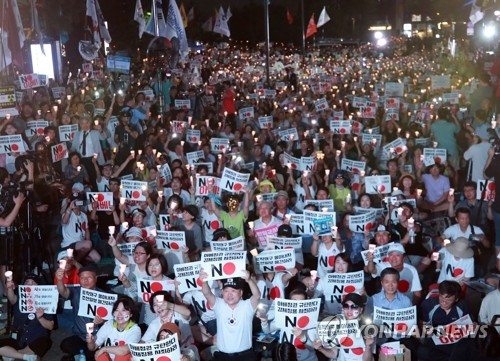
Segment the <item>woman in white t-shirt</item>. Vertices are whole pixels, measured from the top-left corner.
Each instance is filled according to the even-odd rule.
[[[344,251],[344,246],[341,240],[340,233],[337,231],[335,239],[332,236],[332,234],[328,234],[321,236],[321,242],[319,245],[319,240],[320,236],[316,233],[313,234],[313,242],[311,248],[311,254],[316,257],[318,257],[318,263],[317,270],[319,279],[320,278],[324,277],[327,273],[332,271],[334,268],[336,255]]]
[[[120,296],[114,304],[112,309],[113,319],[106,322],[99,330],[95,336],[91,333],[87,333],[87,348],[92,351],[98,349],[95,354],[95,360],[100,361],[110,360],[121,361],[127,361],[131,359],[130,352],[128,344],[133,343],[138,343],[141,338],[141,329],[133,320],[135,313],[135,307],[134,302],[129,296]]]
[[[147,276],[146,264],[148,260],[153,252],[152,246],[147,242],[136,242],[142,239],[134,235],[126,238],[128,243],[136,243],[132,255],[124,255],[117,245],[117,243],[114,237],[110,236],[108,243],[110,245],[117,264],[114,272],[115,276],[120,277],[120,264],[124,264],[128,266],[124,273],[127,277],[129,281],[135,283],[136,278],[143,278]]]

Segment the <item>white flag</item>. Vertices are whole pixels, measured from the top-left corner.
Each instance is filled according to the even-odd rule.
[[[170,0],[168,11],[167,20],[167,38],[171,41],[174,37],[178,38],[180,45],[180,54],[183,59],[189,52],[189,47],[183,21],[178,7],[175,0]]]
[[[14,14],[16,27],[17,29],[19,39],[19,43],[21,50],[24,46],[24,43],[26,39],[26,38],[19,10],[16,0],[11,0],[10,2],[13,14]]]
[[[2,29],[0,27],[0,39],[1,43],[0,46],[4,49],[4,53],[0,57],[0,71],[1,71],[5,68],[12,63],[11,54],[11,52],[8,46],[8,33]]]
[[[140,37],[141,39],[145,29],[145,23],[144,12],[142,7],[141,0],[136,0],[136,4],[134,16],[134,20],[139,24],[139,39]]]
[[[107,43],[111,43],[111,37],[106,27],[103,15],[97,0],[87,0],[86,4],[87,6],[86,15],[92,18],[92,28],[94,36],[94,43],[99,44],[101,43],[100,38],[102,37]]]
[[[227,22],[227,17],[223,10],[222,6],[221,6],[218,13],[213,30],[213,32],[217,33],[230,37],[230,31]]]
[[[167,38],[167,26],[165,20],[165,19],[162,8],[162,0],[156,0],[155,2],[157,14],[157,17],[159,33],[158,36],[162,37]],[[144,31],[145,32],[150,34],[156,37],[155,30],[154,17],[152,16],[151,15]]]
[[[212,31],[213,29],[213,17],[209,17],[201,26],[202,30],[207,31]]]
[[[317,23],[316,26],[318,28],[324,25],[329,21],[330,21],[330,18],[326,11],[326,6],[324,6],[322,11],[320,15]]]
[[[230,6],[228,6],[228,9],[226,13],[226,21],[229,21],[232,16],[231,9],[230,11]]]

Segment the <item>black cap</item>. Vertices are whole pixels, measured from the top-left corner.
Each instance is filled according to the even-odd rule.
[[[184,211],[185,211],[195,218],[197,218],[199,213],[199,212],[198,208],[194,205],[189,205],[185,207],[184,206]]]
[[[287,237],[289,238],[293,236],[293,234],[291,226],[286,224],[282,224],[278,229],[277,232],[277,236],[280,237]]]
[[[33,280],[37,285],[41,285],[42,283],[40,282],[42,282],[40,277],[36,275],[31,273],[32,274],[27,274],[24,278],[22,282],[22,284],[26,284],[24,283],[29,279]]]
[[[235,277],[237,278],[230,278],[224,279],[222,280],[223,288],[223,289],[227,287],[231,287],[231,288],[240,290],[243,289],[245,281],[241,278],[239,277]]]
[[[360,307],[364,307],[364,301],[362,296],[357,293],[353,293],[348,293],[344,298],[342,302],[342,305],[345,305],[347,301],[351,301],[352,302],[356,305]]]
[[[226,239],[230,239],[230,236],[228,230],[224,228],[219,228],[213,232],[213,241],[216,241],[223,237],[226,237]]]

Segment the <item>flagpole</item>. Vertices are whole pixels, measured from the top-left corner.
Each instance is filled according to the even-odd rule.
[[[5,72],[6,76],[8,76],[10,72],[9,71],[8,66],[6,63],[6,54],[3,35],[5,27],[4,25],[5,21],[6,1],[2,1],[2,16],[1,23],[0,21],[2,31],[0,34],[1,47],[3,60],[3,64],[5,68]],[[11,53],[11,60],[12,58],[12,51]],[[8,43],[8,38],[7,41]]]
[[[270,46],[269,25],[269,0],[264,0],[265,4],[264,3],[265,15],[265,33],[266,61],[266,79],[268,83],[270,80]]]
[[[152,0],[152,11],[153,21],[154,27],[155,37],[159,37],[159,25],[157,15],[156,0]]]
[[[305,17],[304,10],[304,0],[300,0],[301,16],[301,23],[302,41],[302,55],[305,56],[305,51],[306,45],[305,47],[306,42],[305,35],[305,26],[304,15]]]

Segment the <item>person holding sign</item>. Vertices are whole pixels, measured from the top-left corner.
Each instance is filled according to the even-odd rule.
[[[11,280],[7,280],[6,285],[6,292],[8,300],[13,306],[14,315],[12,329],[13,330],[12,337],[16,334],[16,338],[11,338],[0,340],[0,355],[5,360],[11,360],[18,359],[31,361],[35,361],[42,357],[48,352],[51,347],[50,332],[54,326],[54,315],[45,313],[43,308],[36,308],[36,313],[21,313],[19,306],[19,301],[18,296],[14,293],[15,283]],[[24,278],[23,285],[28,286],[36,286],[40,284],[39,278],[33,274],[29,274]]]
[[[226,204],[230,212],[221,211],[217,206],[214,198],[215,196],[213,188],[213,184],[209,184],[208,187],[213,209],[218,218],[223,222],[224,226],[229,232],[232,239],[242,236],[245,237],[244,224],[247,221],[249,212],[250,196],[249,192],[250,190],[248,186],[244,186],[242,189],[244,193],[244,201],[243,208],[240,212],[240,199],[238,195],[232,193],[228,198]]]
[[[315,195],[315,190],[311,183],[311,179],[305,172],[299,177],[295,180],[293,173],[293,168],[290,163],[288,166],[288,171],[289,175],[287,181],[286,188],[291,187],[297,196],[295,203],[294,211],[298,213],[302,213],[305,206],[305,200],[314,199]]]
[[[173,335],[176,334],[179,341],[182,339],[182,336],[178,326],[174,323],[168,322],[162,325],[157,337],[157,341],[161,341],[169,338]],[[197,353],[191,349],[183,349],[181,356],[180,361],[195,361],[199,359],[199,356],[197,359]]]
[[[95,356],[95,361],[129,361],[131,358],[128,343],[138,343],[141,338],[141,329],[134,321],[136,311],[134,302],[130,297],[124,296],[120,296],[114,304],[112,310],[113,318],[105,323],[99,330],[95,336],[91,333],[87,333],[86,341],[88,349],[92,351],[96,351]]]
[[[244,274],[242,278],[229,278],[222,281],[223,287],[222,294],[222,298],[216,297],[213,293],[206,280],[208,275],[205,271],[201,270],[200,277],[202,281],[202,291],[210,306],[216,312],[217,328],[217,347],[218,351],[214,354],[214,361],[236,360],[241,361],[254,361],[256,357],[252,347],[252,324],[253,318],[261,297],[259,289],[246,270],[241,270]],[[243,288],[245,282],[249,285],[252,295],[250,299],[242,300]]]
[[[440,250],[440,257],[441,259],[436,267],[440,270],[438,281],[440,283],[446,280],[458,281],[463,287],[466,287],[464,283],[470,280],[474,275],[474,252],[469,244],[469,240],[463,237],[460,237],[455,239],[453,243],[450,243]]]
[[[265,201],[261,201],[258,205],[259,218],[255,220],[253,229],[251,228],[248,233],[249,238],[251,239],[251,243],[259,247],[259,249],[265,249],[267,246],[267,236],[277,236],[278,227],[282,224],[282,221],[272,215],[272,203]]]
[[[344,251],[344,246],[341,240],[340,233],[335,231],[335,235],[331,234],[328,234],[321,236],[321,244],[319,244],[319,240],[320,236],[316,233],[313,234],[313,242],[311,248],[311,253],[314,257],[318,257],[318,264],[317,269],[319,278],[325,277],[327,273],[331,272],[334,268],[335,262],[335,257],[340,253]]]

